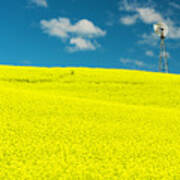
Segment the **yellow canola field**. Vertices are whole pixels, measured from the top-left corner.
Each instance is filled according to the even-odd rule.
[[[8,179],[17,180],[21,179],[46,180],[136,180],[172,180],[180,180],[180,76],[178,75],[122,70],[114,70],[79,68],[42,68],[2,66],[0,68],[0,179],[4,180]]]

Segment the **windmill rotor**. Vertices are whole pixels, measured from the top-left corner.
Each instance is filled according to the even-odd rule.
[[[168,27],[165,23],[161,22],[157,24],[154,24],[154,27],[153,25],[155,33],[159,36],[165,38],[166,38],[166,37],[168,33]]]

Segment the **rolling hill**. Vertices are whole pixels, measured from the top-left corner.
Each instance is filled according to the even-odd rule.
[[[180,180],[180,174],[180,76],[178,75],[135,71],[108,69],[72,68],[46,68],[24,67],[0,66],[0,179],[49,179],[53,180],[57,179],[70,180],[116,180],[120,179],[124,180],[143,179],[141,180],[166,179]]]

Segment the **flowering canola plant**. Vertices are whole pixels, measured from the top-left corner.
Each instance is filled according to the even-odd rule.
[[[87,68],[43,68],[0,66],[0,179],[19,179],[82,180],[131,180],[135,179],[150,180],[160,179],[165,180],[169,179],[176,180],[180,180],[180,80],[179,75],[166,74],[147,72],[120,70],[91,69]]]

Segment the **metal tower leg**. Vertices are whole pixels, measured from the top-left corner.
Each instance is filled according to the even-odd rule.
[[[164,72],[168,73],[168,59],[167,55],[166,50],[164,39],[161,39],[160,50],[159,66],[159,72],[163,71]]]
[[[162,61],[163,57],[163,38],[161,41],[160,47],[160,51],[159,64],[159,71],[160,73],[163,69]]]
[[[168,56],[166,51],[165,42],[164,45],[164,64],[165,72],[168,73]]]
[[[159,72],[163,71],[162,70],[162,56],[160,52],[159,65]]]

